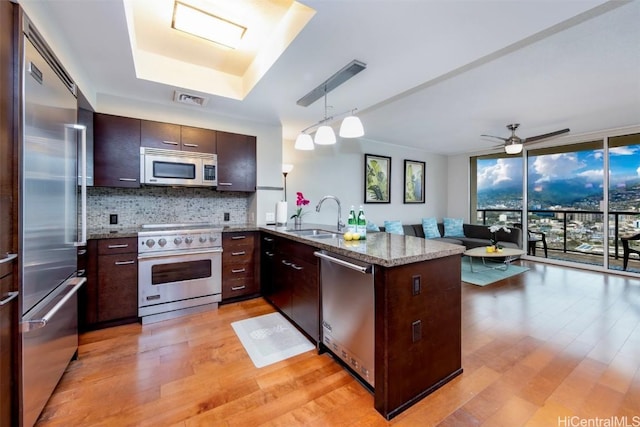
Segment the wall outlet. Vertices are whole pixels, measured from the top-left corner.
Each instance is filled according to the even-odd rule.
[[[227,212],[225,212],[224,215],[224,221],[229,221],[230,219],[230,214]]]
[[[269,224],[275,223],[275,213],[273,212],[267,212],[266,215],[266,223]]]
[[[112,225],[118,224],[118,215],[116,214],[110,214],[109,217],[109,223]]]

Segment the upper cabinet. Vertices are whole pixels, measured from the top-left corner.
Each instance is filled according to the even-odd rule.
[[[94,186],[123,187],[140,187],[140,147],[147,147],[206,153],[217,154],[217,191],[256,192],[256,170],[257,166],[256,145],[256,137],[245,135],[167,123],[95,113],[93,123],[94,155]]]
[[[141,120],[131,118],[95,113],[94,118],[94,186],[121,187],[140,187],[140,156]]]
[[[216,153],[216,131],[199,128],[145,120],[141,120],[141,146],[147,147],[178,150],[205,153]]]
[[[218,131],[217,136],[218,187],[218,191],[256,192],[256,136],[251,136]]]

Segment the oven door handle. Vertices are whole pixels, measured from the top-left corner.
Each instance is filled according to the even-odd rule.
[[[206,248],[208,249],[197,250],[179,251],[175,251],[155,253],[150,253],[138,254],[138,260],[148,259],[165,258],[170,257],[190,255],[208,254],[223,253],[223,248]]]

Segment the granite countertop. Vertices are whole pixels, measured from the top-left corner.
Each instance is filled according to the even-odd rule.
[[[341,233],[337,233],[336,227],[318,224],[305,224],[302,229],[320,229],[336,233],[336,237],[320,239],[296,235],[292,228],[271,226],[261,226],[260,229],[315,247],[366,262],[387,267],[391,267],[454,255],[461,255],[465,250],[464,246],[431,240],[418,237],[398,235],[382,232],[368,232],[366,240],[350,241],[345,241]]]
[[[317,224],[304,224],[302,229],[318,229],[336,233],[336,237],[321,239],[296,235],[292,227],[260,226],[253,224],[232,224],[230,225],[218,226],[223,232],[266,231],[321,249],[326,250],[362,261],[387,267],[391,267],[454,255],[462,254],[466,248],[462,246],[411,236],[404,236],[381,232],[373,232],[367,233],[367,240],[345,241],[342,237],[342,233],[337,233],[335,225]],[[89,239],[101,239],[137,237],[141,227],[125,228],[89,228],[87,235]]]

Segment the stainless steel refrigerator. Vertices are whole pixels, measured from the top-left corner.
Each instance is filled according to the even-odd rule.
[[[77,103],[75,85],[27,17],[23,15],[21,120],[22,148],[20,154],[21,173],[19,242],[21,313],[20,333],[22,350],[21,369],[21,416],[23,426],[33,426],[69,363],[77,355],[78,339],[77,291],[87,279],[77,277],[77,245],[84,239],[86,232],[78,239],[78,173],[78,157],[84,137],[77,124]],[[81,200],[87,196],[83,188]]]

